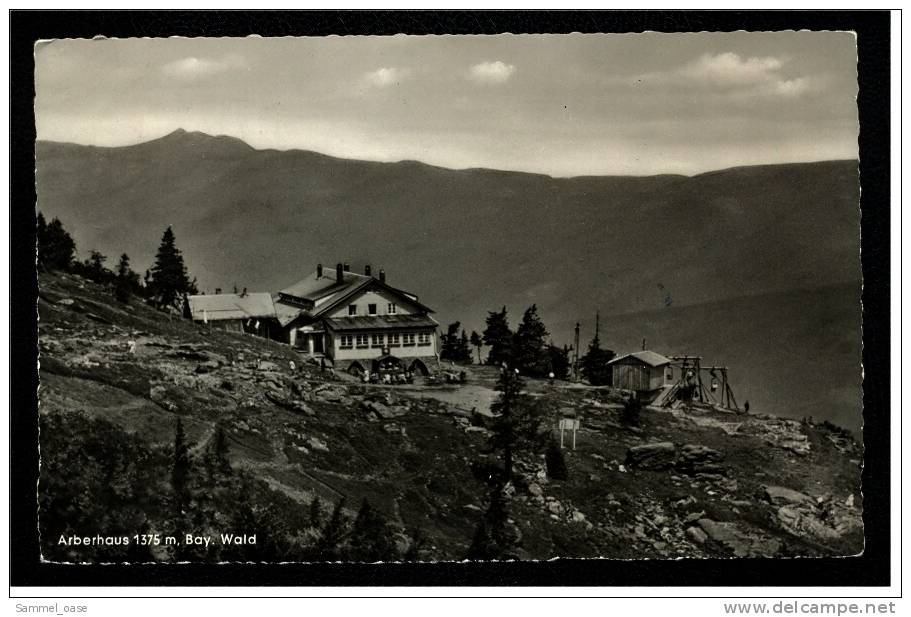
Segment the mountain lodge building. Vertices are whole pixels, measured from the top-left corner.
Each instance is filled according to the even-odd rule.
[[[327,358],[336,368],[370,370],[373,361],[389,356],[400,358],[410,370],[426,373],[428,361],[437,359],[436,321],[431,316],[433,310],[422,304],[415,295],[388,285],[383,269],[374,278],[370,265],[365,266],[364,275],[351,272],[349,266],[339,263],[333,272],[319,264],[314,273],[275,294],[246,294],[257,299],[254,305],[237,294],[201,295],[188,297],[186,313],[194,320],[232,331],[252,332],[288,344],[309,356]],[[261,329],[254,332],[252,324]]]

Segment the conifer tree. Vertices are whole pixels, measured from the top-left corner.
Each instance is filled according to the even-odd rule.
[[[477,360],[478,364],[482,364],[482,358],[481,353],[483,345],[483,340],[481,336],[474,329],[471,333],[469,341],[471,345],[477,349]]]
[[[563,452],[559,445],[552,438],[548,444],[545,459],[548,477],[555,480],[564,481],[568,479],[568,470]]]
[[[513,339],[513,334],[508,325],[507,310],[505,306],[499,311],[490,311],[486,320],[486,327],[482,334],[482,342],[490,348],[486,362],[491,365],[500,365],[511,360],[511,355]]]
[[[611,385],[612,381],[612,371],[609,363],[613,360],[615,353],[609,349],[602,349],[598,335],[597,333],[589,345],[587,353],[580,360],[582,376],[588,380],[591,385]]]
[[[187,483],[190,465],[188,448],[187,448],[183,426],[180,418],[178,418],[175,433],[172,467],[171,483],[174,493],[176,505],[179,511],[185,503],[188,497]]]
[[[125,252],[120,258],[117,269],[115,283],[115,295],[118,300],[123,303],[128,302],[131,295],[139,290],[139,276],[130,267],[130,258]]]
[[[330,561],[338,558],[339,551],[340,547],[348,532],[348,525],[343,512],[346,502],[345,497],[342,497],[336,504],[329,519],[323,529],[319,540],[316,546],[317,557],[322,560]]]
[[[226,435],[223,428],[220,424],[215,433],[213,449],[213,457],[215,469],[223,474],[227,475],[231,473],[232,469],[228,457],[229,450]]]
[[[91,280],[97,282],[103,282],[111,272],[104,267],[107,257],[100,252],[94,249],[90,251],[90,257],[84,262],[85,274]]]
[[[75,252],[75,243],[63,227],[61,221],[55,217],[48,225],[43,216],[39,211],[36,230],[38,250],[38,266],[46,270],[65,270],[70,268]]]
[[[313,498],[310,504],[309,516],[310,526],[314,528],[318,528],[321,526],[323,518],[323,510],[321,501],[318,495]]]
[[[176,247],[174,234],[170,226],[164,232],[156,257],[155,264],[151,270],[151,276],[150,285],[152,294],[157,300],[158,305],[162,307],[174,305],[176,301],[195,291],[195,280],[190,282],[181,251]]]
[[[371,562],[395,560],[398,556],[391,529],[382,517],[369,503],[365,497],[352,527],[349,545],[351,549],[350,557],[356,560]]]
[[[534,376],[544,376],[550,371],[550,357],[547,348],[547,339],[548,333],[537,312],[537,308],[534,304],[524,312],[522,321],[518,327],[514,337],[513,354],[513,364],[525,373]]]
[[[462,329],[460,338],[459,338],[456,350],[457,361],[468,363],[471,363],[471,350],[468,336],[465,330]]]
[[[503,475],[501,480],[505,484],[511,480],[514,456],[521,450],[535,450],[541,447],[544,435],[540,427],[544,417],[544,411],[540,403],[522,392],[524,384],[516,369],[502,368],[495,390],[500,391],[500,396],[491,406],[491,410],[494,415],[491,425],[492,434],[490,440],[491,448],[503,452]]]

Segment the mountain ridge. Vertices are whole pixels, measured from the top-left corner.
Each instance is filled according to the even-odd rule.
[[[710,170],[691,175],[675,173],[661,173],[637,175],[613,174],[587,174],[567,176],[557,176],[536,172],[483,167],[450,167],[428,163],[417,159],[403,159],[387,161],[342,157],[304,148],[256,148],[241,138],[226,134],[212,134],[201,131],[178,128],[162,136],[137,143],[114,146],[107,146],[56,140],[37,140],[35,144],[44,144],[62,146],[73,146],[113,150],[121,148],[131,148],[179,138],[203,138],[236,142],[255,152],[282,153],[307,153],[339,161],[352,161],[395,165],[400,164],[413,164],[450,171],[512,173],[562,180],[605,178],[693,178],[731,170],[826,163],[847,162],[859,163],[858,159],[823,159],[815,161],[757,164],[736,166]]]

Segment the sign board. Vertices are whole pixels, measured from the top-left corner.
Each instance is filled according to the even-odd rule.
[[[573,418],[561,418],[559,422],[560,438],[560,447],[563,448],[563,435],[565,430],[571,430],[573,439],[573,450],[575,450],[576,442],[576,432],[580,427],[580,420]]]

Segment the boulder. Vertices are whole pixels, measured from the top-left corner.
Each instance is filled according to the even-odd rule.
[[[697,544],[704,544],[708,539],[707,534],[699,527],[689,527],[686,531],[687,537],[692,541]]]
[[[257,366],[258,370],[268,372],[277,372],[280,370],[278,365],[274,362],[268,361],[260,361]]]
[[[766,486],[764,490],[764,496],[769,503],[778,506],[786,506],[790,505],[803,506],[811,508],[815,508],[816,504],[812,497],[798,491],[784,487],[776,486]]]
[[[719,522],[705,518],[698,521],[698,526],[711,541],[736,557],[770,557],[775,555],[782,544],[776,539],[746,532],[738,528],[735,523],[725,523]]]
[[[649,470],[661,470],[670,468],[674,465],[676,458],[676,448],[674,444],[670,442],[656,442],[632,447],[628,449],[625,461],[626,464],[632,467]]]
[[[309,445],[315,450],[328,451],[329,449],[326,443],[316,437],[311,437],[308,441]]]
[[[699,473],[716,473],[720,468],[719,463],[724,460],[724,455],[720,451],[709,448],[703,445],[693,444],[687,444],[682,446],[677,454],[676,468],[681,472],[690,474]]]
[[[536,483],[532,483],[528,485],[528,493],[533,496],[538,497],[543,496],[543,491],[540,485]]]

